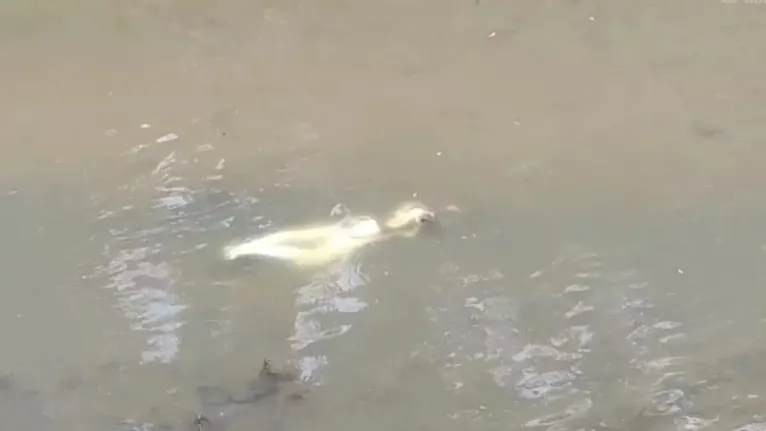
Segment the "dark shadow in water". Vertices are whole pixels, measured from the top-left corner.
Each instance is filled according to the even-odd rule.
[[[20,387],[16,379],[13,375],[4,375],[0,377],[0,417],[3,429],[18,431],[35,431],[56,429],[52,419],[45,411],[44,403],[40,399],[38,393]]]
[[[196,431],[212,431],[235,430],[239,427],[250,428],[257,424],[258,429],[281,429],[282,414],[286,405],[301,401],[304,395],[303,391],[290,389],[289,385],[297,380],[297,374],[291,371],[275,370],[269,360],[264,360],[262,367],[258,375],[241,390],[233,393],[225,388],[214,386],[202,386],[197,389],[204,410],[192,421],[191,428]]]

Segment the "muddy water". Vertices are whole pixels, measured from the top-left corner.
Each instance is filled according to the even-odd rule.
[[[280,2],[217,1],[7,2],[0,7],[0,142],[0,232],[3,238],[0,295],[0,419],[12,430],[194,429],[197,414],[210,418],[208,429],[319,430],[329,429],[766,430],[764,339],[766,253],[763,163],[766,159],[766,58],[763,53],[766,6],[744,1],[613,2],[555,1],[510,3],[498,1]],[[341,266],[305,272],[265,262],[223,262],[218,251],[228,242],[268,230],[326,217],[339,202],[358,212],[380,213],[415,195],[441,212],[443,228],[437,235],[378,244]],[[257,379],[265,358],[297,374],[293,382]],[[252,403],[231,403],[256,392]]]

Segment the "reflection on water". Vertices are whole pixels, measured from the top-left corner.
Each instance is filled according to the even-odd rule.
[[[332,321],[336,314],[357,313],[367,308],[368,304],[359,298],[354,296],[354,290],[365,285],[368,281],[366,276],[361,272],[361,265],[350,262],[346,262],[317,276],[304,286],[299,287],[296,293],[296,313],[294,334],[288,339],[293,349],[302,354],[310,346],[318,341],[331,339],[344,334],[352,328],[351,323],[336,322]],[[321,366],[327,365],[327,359],[325,355],[315,356],[309,355],[299,358],[299,365],[302,371],[301,378],[305,380],[316,378]]]
[[[495,384],[509,391],[513,398],[526,404],[525,426],[552,429],[571,429],[588,416],[594,404],[591,379],[600,377],[588,372],[592,361],[599,361],[598,346],[615,341],[612,331],[630,319],[631,311],[602,299],[631,289],[625,274],[606,276],[604,263],[593,253],[571,250],[558,257],[548,267],[533,271],[525,280],[511,281],[495,270],[484,276],[452,274],[449,278],[460,285],[465,297],[451,299],[455,304],[433,311],[433,321],[447,323],[450,316],[466,314],[465,320],[448,326],[447,341],[458,354],[449,354],[447,370],[453,370],[473,361],[480,361]],[[455,387],[465,391],[465,382],[456,380],[460,375],[446,375]],[[636,340],[628,348],[650,354]],[[629,364],[610,363],[610,367],[618,367],[628,371]],[[599,320],[609,320],[609,324],[596,327],[591,326]],[[608,328],[610,332],[603,333],[597,328]],[[464,328],[470,328],[471,332],[466,334]],[[602,291],[593,293],[594,288]]]
[[[148,192],[151,200],[149,207],[128,205],[119,210],[101,209],[97,220],[108,218],[111,222],[109,230],[111,239],[105,244],[103,256],[108,260],[107,265],[96,267],[89,278],[104,279],[106,289],[115,289],[116,305],[132,323],[131,330],[147,333],[146,348],[141,354],[142,362],[159,361],[165,363],[171,362],[179,352],[181,341],[179,331],[184,325],[183,311],[189,306],[183,303],[176,289],[183,275],[177,263],[179,251],[169,250],[168,238],[182,238],[186,232],[201,229],[203,220],[191,218],[187,207],[195,202],[194,191],[188,188],[183,173],[183,165],[191,162],[176,151],[170,151],[151,171],[133,180],[131,184],[123,186],[137,194]],[[116,224],[121,212],[129,214],[138,211],[146,211],[158,217],[158,226],[136,228]],[[192,248],[197,249],[205,244],[199,244]]]
[[[618,261],[578,248],[565,248],[548,266],[533,271],[525,278],[510,279],[492,268],[483,275],[464,274],[454,265],[447,265],[446,277],[453,293],[430,309],[431,321],[444,328],[445,356],[441,359],[444,377],[456,393],[475,391],[462,370],[478,362],[496,385],[508,391],[507,401],[523,407],[514,416],[528,427],[550,430],[591,429],[597,425],[606,429],[665,429],[661,417],[671,418],[669,429],[701,429],[718,426],[724,414],[720,408],[710,409],[703,408],[714,392],[746,407],[761,396],[738,389],[739,377],[727,381],[699,366],[708,361],[694,354],[699,347],[688,343],[690,327],[706,332],[696,316],[683,316],[684,300],[674,291],[666,291],[635,269],[620,270]]]
[[[109,283],[104,287],[117,290],[118,307],[127,318],[135,322],[130,328],[137,331],[145,331],[149,333],[147,340],[148,349],[141,353],[142,361],[147,362],[155,360],[168,363],[178,354],[180,341],[177,331],[184,325],[179,317],[185,306],[179,303],[179,298],[173,294],[173,287],[178,280],[169,264],[162,262],[155,264],[148,262],[161,253],[161,248],[156,246],[152,248],[144,247],[119,251],[104,271],[109,277]]]

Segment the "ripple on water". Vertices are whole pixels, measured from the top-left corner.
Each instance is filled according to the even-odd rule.
[[[328,364],[327,356],[307,353],[308,349],[319,341],[331,339],[347,333],[353,326],[349,323],[341,323],[337,321],[338,315],[361,312],[369,305],[353,294],[356,289],[367,284],[369,280],[358,263],[344,262],[316,275],[305,285],[298,287],[296,301],[297,310],[294,326],[294,332],[289,338],[293,350],[304,354],[297,362],[304,381],[319,381],[318,372]]]
[[[757,423],[753,423],[744,425],[737,428],[733,431],[766,431],[766,422],[759,422]]]
[[[642,411],[646,415],[672,418],[678,429],[700,429],[714,423],[714,419],[692,416],[693,399],[671,377],[684,375],[677,371],[684,365],[684,358],[667,354],[674,341],[682,337],[684,324],[660,314],[639,271],[610,268],[598,254],[575,249],[567,249],[547,267],[535,271],[524,279],[510,280],[491,269],[482,274],[462,275],[457,268],[445,267],[445,283],[455,285],[456,289],[445,289],[444,303],[430,308],[431,320],[445,330],[446,355],[443,361],[443,375],[455,391],[470,390],[470,380],[461,375],[462,365],[474,363],[482,367],[498,387],[508,391],[508,405],[526,406],[512,414],[517,419],[524,417],[525,426],[550,430],[586,428],[609,422],[620,423],[627,418],[609,414],[609,401],[604,395],[614,390],[623,393],[634,407],[627,410]]]
[[[177,318],[186,307],[172,289],[179,276],[177,271],[167,262],[151,262],[162,253],[160,246],[143,246],[118,250],[108,264],[98,268],[93,272],[92,277],[106,276],[107,280],[104,287],[116,291],[117,307],[132,322],[130,326],[131,330],[149,333],[146,340],[147,347],[141,354],[141,362],[157,361],[166,363],[172,361],[179,352],[180,341],[177,332],[184,324]]]
[[[114,292],[117,307],[131,323],[129,329],[146,334],[145,348],[141,353],[141,362],[172,362],[177,356],[181,347],[180,329],[186,324],[182,316],[189,305],[184,303],[177,286],[183,275],[178,256],[205,248],[198,243],[179,245],[177,240],[190,232],[197,232],[216,227],[224,228],[213,211],[223,205],[230,205],[229,200],[195,212],[196,197],[210,194],[204,187],[197,190],[190,189],[191,180],[187,176],[196,177],[189,172],[194,169],[219,171],[223,164],[217,159],[211,159],[208,167],[201,166],[205,161],[202,157],[176,149],[168,149],[146,145],[138,151],[128,152],[129,161],[157,159],[155,167],[142,173],[133,181],[118,188],[120,196],[106,196],[95,202],[99,207],[94,221],[107,227],[109,234],[102,254],[107,262],[94,268],[86,278],[99,280],[105,288]],[[115,208],[103,208],[105,202],[118,202]]]

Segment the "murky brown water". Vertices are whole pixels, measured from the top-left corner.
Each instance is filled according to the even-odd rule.
[[[218,430],[466,430],[766,430],[764,332],[766,114],[765,4],[708,0],[661,2],[442,0],[369,2],[163,1],[69,2],[6,2],[0,6],[0,143],[0,232],[2,236],[0,323],[0,415],[3,430],[187,430],[200,412]],[[384,212],[413,195],[435,208],[457,205],[460,213],[445,213],[440,235],[378,244],[347,265],[321,272],[298,271],[264,262],[222,262],[218,251],[227,242],[265,230],[324,218],[338,202],[358,212]],[[219,403],[229,394],[246,394],[264,359],[298,370],[301,382],[258,381],[267,395],[250,404]]]

